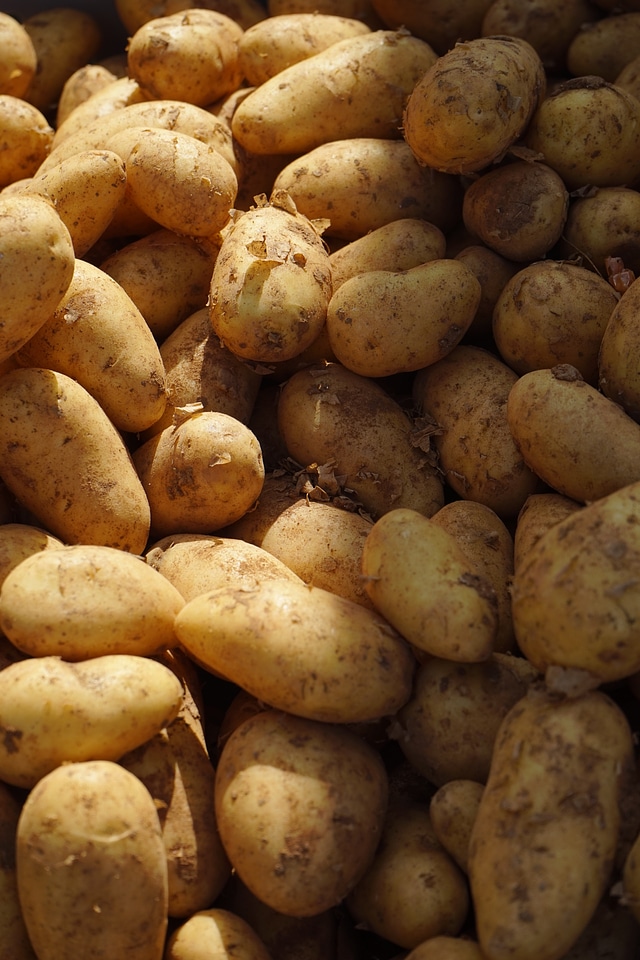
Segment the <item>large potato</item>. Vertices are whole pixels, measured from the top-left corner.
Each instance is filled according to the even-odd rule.
[[[587,925],[609,885],[620,822],[619,802],[623,775],[633,765],[633,746],[628,722],[621,708],[599,691],[563,701],[541,690],[533,691],[512,708],[503,721],[495,744],[490,773],[472,831],[469,858],[469,873],[480,947],[489,960],[562,960]]]
[[[231,862],[241,880],[262,902],[284,914],[299,917],[316,916],[340,903],[358,881],[373,858],[381,834],[388,796],[388,778],[378,752],[343,725],[320,723],[274,711],[264,711],[245,721],[227,740],[218,763],[215,788],[215,811],[221,838]]]
[[[127,957],[131,960],[162,960],[167,926],[167,868],[158,815],[151,795],[138,778],[110,760],[69,764],[49,773],[30,793],[21,812],[17,834],[17,870],[19,897],[28,933],[40,960],[57,960],[70,950],[80,956]]]
[[[175,618],[175,632],[180,645],[197,663],[231,681],[270,706],[309,719],[334,723],[355,723],[392,715],[410,696],[415,660],[404,639],[378,614],[323,589],[287,579],[269,579],[252,586],[230,584],[197,596],[186,604]]]
[[[0,957],[4,960],[37,960],[27,933],[18,894],[16,858],[16,844],[17,828],[21,810],[21,802],[8,785],[1,783],[0,788],[0,842],[5,853],[0,864]]]
[[[2,437],[0,476],[19,501],[38,519],[40,525],[67,543],[96,543],[141,554],[149,536],[150,518],[149,502],[122,438],[98,403],[81,385],[66,375],[42,368],[13,369],[0,378],[0,430]]]

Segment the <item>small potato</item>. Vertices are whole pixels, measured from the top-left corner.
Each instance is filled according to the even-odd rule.
[[[15,522],[0,524],[0,586],[4,581],[7,575],[23,560],[37,552],[45,550],[58,549],[64,546],[62,541],[40,528],[27,523]]]
[[[77,69],[66,81],[61,92],[56,109],[55,126],[56,132],[64,121],[75,108],[90,98],[94,93],[102,91],[116,80],[117,76],[106,67],[100,64],[88,64]]]
[[[234,869],[250,891],[268,906],[290,917],[314,917],[339,904],[360,878],[372,860],[380,838],[388,797],[388,778],[383,764],[376,750],[343,725],[319,723],[277,711],[266,710],[245,721],[226,741],[217,766],[215,790],[215,811],[221,839]]]
[[[285,165],[274,180],[274,190],[285,190],[293,199],[299,211],[311,219],[330,220],[324,234],[330,237],[353,241],[378,228],[408,215],[429,221],[446,233],[459,222],[462,200],[462,188],[457,178],[419,165],[405,141],[358,137],[323,144]]]
[[[124,551],[104,546],[77,544],[56,549],[40,550],[25,559],[6,575],[0,591],[0,622],[4,633],[18,649],[35,657],[59,655],[66,660],[77,661],[107,654],[125,653],[145,656],[174,645],[173,620],[185,602],[179,590],[138,557]]]
[[[621,257],[627,268],[640,276],[640,194],[637,190],[623,186],[619,187],[603,187],[585,196],[580,196],[573,200],[570,206],[563,238],[558,245],[558,256],[569,259],[579,256],[584,267],[596,269],[603,277],[607,275],[606,263],[608,257]]]
[[[337,42],[370,32],[370,28],[362,21],[350,17],[317,13],[293,13],[268,17],[246,30],[239,42],[239,65],[247,83],[251,86],[257,86],[292,64],[308,58]]]
[[[249,924],[240,917],[227,910],[216,907],[196,912],[171,934],[164,955],[164,960],[271,960],[271,956],[263,942]]]
[[[640,299],[640,285],[634,281],[615,304],[603,332],[600,345],[598,361],[598,386],[604,394],[624,409],[626,413],[636,421],[640,421],[640,379],[638,368],[640,345],[636,332],[637,328],[635,320]]]
[[[484,790],[484,784],[468,779],[454,779],[446,782],[434,793],[430,801],[429,809],[432,826],[439,841],[462,870],[468,873],[468,854],[470,837],[480,801]]]
[[[548,491],[548,492],[532,494],[527,498],[518,515],[514,535],[514,569],[524,562],[530,550],[536,542],[549,528],[582,508],[581,504],[563,495]]]
[[[486,956],[481,951],[477,942],[461,937],[450,937],[442,935],[428,940],[419,945],[406,956],[405,960],[486,960]]]
[[[81,103],[76,103],[65,118],[56,123],[53,141],[53,149],[57,148],[63,140],[87,126],[98,118],[112,113],[133,103],[146,102],[147,99],[136,82],[127,76],[118,76],[99,90],[95,91]],[[64,108],[64,87],[58,106],[58,112]],[[68,83],[72,83],[76,74],[69,78]],[[92,65],[88,66],[82,69],[90,69]]]
[[[44,114],[40,110],[23,99],[7,94],[0,94],[0,124],[2,131],[2,150],[0,154],[0,189],[34,175],[50,152],[53,138],[53,130]]]
[[[31,38],[21,22],[14,17],[3,12],[0,16],[0,95],[8,94],[14,97],[23,98],[35,74],[37,65],[37,55]]]
[[[82,952],[134,960],[162,960],[167,927],[167,867],[157,811],[147,788],[132,774],[111,761],[90,761],[70,764],[53,771],[32,789],[22,810],[17,831],[17,870],[19,894],[28,934],[39,960],[57,960],[70,950],[80,956]]]
[[[198,663],[233,682],[271,707],[308,719],[334,723],[357,723],[393,714],[410,696],[415,660],[404,640],[382,617],[358,604],[321,589],[287,579],[270,579],[251,587],[232,584],[205,593],[188,602],[175,619],[175,630],[180,646]]]
[[[516,445],[528,467],[555,491],[577,501],[584,502],[596,500],[640,479],[640,425],[614,402],[583,380],[578,370],[570,365],[562,364],[549,369],[534,370],[517,379],[510,390],[507,403],[507,420]]]
[[[498,733],[489,775],[472,831],[469,856],[469,873],[480,947],[490,957],[511,957],[518,960],[558,960],[565,957],[588,923],[609,886],[620,821],[619,802],[623,777],[633,764],[633,746],[628,722],[620,707],[599,691],[572,698],[558,699],[543,689],[533,689],[508,712]]]
[[[149,535],[150,509],[146,495],[121,436],[97,402],[81,385],[66,375],[42,368],[14,369],[0,377],[0,434],[2,438],[0,477],[25,507],[39,520],[39,524],[66,543],[97,543],[139,554],[143,552]]]
[[[640,11],[631,11],[603,17],[593,22],[584,23],[576,32],[568,48],[566,60],[568,70],[573,76],[580,77],[596,75],[613,84],[621,70],[636,56],[640,42]]]
[[[238,357],[262,363],[291,359],[311,345],[323,329],[331,290],[329,256],[317,227],[299,212],[286,194],[273,194],[270,202],[263,202],[235,218],[225,234],[213,269],[209,307],[212,327],[224,345]]]
[[[469,910],[469,893],[464,875],[438,840],[432,824],[428,808],[418,802],[390,803],[377,854],[363,876],[347,896],[346,905],[354,921],[399,946],[410,949],[432,936],[458,934],[464,925]]]
[[[530,684],[539,677],[539,672],[524,659],[506,654],[495,654],[483,663],[459,663],[434,657],[427,659],[418,667],[412,697],[398,713],[392,733],[404,755],[414,768],[432,784],[439,787],[453,780],[472,780],[484,784],[488,775],[497,732],[504,717],[514,704],[524,696]]]
[[[404,115],[403,131],[405,139],[420,162],[439,171],[451,174],[467,174],[481,171],[503,157],[508,148],[522,135],[545,92],[546,82],[543,65],[534,48],[520,38],[507,36],[477,38],[456,44],[433,64],[416,84],[408,99]]]
[[[190,413],[176,427],[169,426],[137,448],[133,454],[133,461],[150,504],[152,536],[159,538],[174,533],[209,533],[237,520],[252,507],[260,493],[264,479],[264,467],[261,450],[256,437],[248,427],[227,414],[211,411]]]
[[[182,684],[169,668],[147,657],[114,654],[87,659],[79,663],[68,663],[56,656],[33,657],[10,664],[0,671],[0,721],[7,734],[0,746],[0,772],[3,781],[29,790],[46,774],[62,764],[96,759],[116,760],[155,735],[178,714],[183,696]]]
[[[365,541],[362,556],[362,570],[365,580],[365,588],[374,606],[414,647],[434,657],[439,656],[466,663],[486,660],[493,652],[498,625],[497,598],[489,582],[476,573],[476,565],[470,561],[452,534],[422,514],[410,509],[394,508],[376,521]]]
[[[568,212],[569,195],[559,174],[545,164],[516,160],[485,173],[472,182],[464,194],[462,215],[466,228],[488,247],[501,255],[517,262],[528,262],[542,258],[553,248],[562,234]]]
[[[64,295],[49,318],[16,354],[17,362],[24,367],[48,368],[75,380],[97,401],[104,412],[118,430],[133,433],[145,429],[156,421],[164,411],[167,397],[164,367],[157,344],[137,307],[115,280],[98,267],[86,261],[76,258],[73,277]]]
[[[423,441],[421,450],[416,444],[412,424],[399,404],[376,382],[353,373],[335,362],[322,367],[311,367],[294,374],[283,386],[280,394],[277,413],[279,428],[290,456],[302,466],[331,464],[343,487],[348,488],[374,519],[394,507],[409,507],[430,516],[444,504],[442,480],[431,465],[429,440]]]
[[[79,68],[92,61],[98,51],[103,38],[101,28],[96,18],[87,11],[64,6],[47,8],[26,18],[22,24],[31,39],[37,56],[37,70],[24,96],[27,101],[42,110],[48,110],[56,103],[67,79]]]
[[[519,269],[519,265],[482,244],[470,243],[455,253],[455,258],[464,263],[479,280],[481,288],[481,298],[473,320],[466,336],[466,342],[478,345],[482,345],[492,341],[492,331],[493,313],[496,303],[506,284]]]
[[[415,371],[428,366],[450,353],[463,337],[471,324],[480,300],[480,282],[464,264],[454,259],[436,259],[400,272],[380,270],[366,271],[345,281],[332,296],[327,307],[326,321],[329,344],[338,362],[354,372],[367,377],[382,377]]]

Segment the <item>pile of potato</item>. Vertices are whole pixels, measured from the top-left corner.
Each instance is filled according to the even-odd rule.
[[[0,12],[0,888],[0,960],[590,960],[636,960],[640,946],[640,279],[640,2],[601,0],[349,0],[116,0],[111,11],[127,41],[111,38],[89,8],[51,7],[20,19]]]

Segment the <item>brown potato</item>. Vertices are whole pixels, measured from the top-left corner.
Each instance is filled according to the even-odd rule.
[[[598,361],[598,386],[605,395],[618,404],[636,421],[640,421],[640,381],[638,367],[640,344],[637,337],[635,320],[640,294],[640,285],[633,282],[614,306],[604,330],[600,345]]]
[[[468,857],[470,837],[480,801],[484,790],[484,784],[468,779],[452,779],[443,784],[431,797],[429,809],[432,826],[439,841],[463,871],[468,873]]]
[[[419,945],[406,956],[405,960],[486,960],[485,956],[481,951],[477,942],[464,937],[449,937],[444,935],[428,939]]]
[[[3,12],[0,16],[0,94],[8,94],[15,97],[23,97],[35,74],[37,65],[37,55],[31,38],[21,22],[13,16]]]
[[[7,94],[0,94],[0,123],[3,133],[3,148],[0,154],[0,189],[34,175],[51,150],[53,135],[53,130],[43,112],[23,99]]]
[[[310,13],[316,12],[333,15],[337,14],[361,20],[373,29],[378,29],[383,25],[374,10],[371,0],[267,0],[267,8],[270,16],[303,12]]]
[[[527,557],[529,552],[539,538],[552,526],[563,519],[581,509],[582,505],[568,497],[552,492],[531,494],[526,500],[518,514],[514,536],[514,571]]]
[[[163,960],[198,960],[202,955],[202,950],[206,949],[211,960],[233,960],[272,960],[264,943],[250,925],[239,916],[218,907],[213,907],[195,912],[169,936]]]
[[[417,4],[412,0],[372,0],[373,8],[387,27],[394,29],[403,26],[432,45],[439,55],[446,53],[460,40],[469,40],[480,35],[480,29],[483,15],[491,0],[469,0],[453,9],[447,0],[427,0]]]
[[[55,105],[66,81],[76,70],[90,62],[97,53],[103,38],[102,30],[96,17],[87,11],[70,7],[61,6],[47,8],[26,18],[22,22],[33,43],[37,59],[37,70],[24,96],[27,101],[44,111]]]
[[[566,61],[569,72],[577,77],[596,75],[614,84],[618,74],[637,54],[640,41],[640,10],[632,12],[621,12],[582,25],[576,32],[568,48]]]
[[[586,196],[579,196],[571,201],[564,234],[557,248],[557,257],[570,258],[579,257],[582,266],[597,270],[603,277],[607,276],[607,257],[621,257],[626,268],[640,276],[640,229],[637,224],[640,213],[640,191],[623,186],[615,187],[602,187]]]

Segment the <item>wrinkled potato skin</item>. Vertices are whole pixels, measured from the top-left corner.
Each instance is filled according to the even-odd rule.
[[[472,832],[469,857],[469,873],[480,947],[492,960],[507,957],[520,960],[561,960],[589,921],[609,884],[620,821],[619,798],[623,773],[633,765],[633,748],[628,721],[618,705],[598,691],[568,700],[555,699],[543,690],[533,691],[512,708],[500,728],[493,755],[491,769]],[[522,923],[523,901],[530,919]]]
[[[640,339],[637,333],[637,314],[640,301],[640,285],[634,281],[615,305],[610,315],[601,340],[598,361],[598,386],[603,393],[620,406],[636,421],[640,421],[640,378],[638,374],[640,359]]]
[[[468,779],[452,779],[443,784],[432,796],[429,805],[430,818],[436,837],[466,875],[468,871],[468,856],[470,836],[484,788],[484,784]]]
[[[163,960],[197,960],[201,956],[203,943],[207,943],[207,949],[214,951],[211,956],[224,960],[233,958],[239,960],[272,960],[266,947],[252,927],[241,917],[221,908],[211,908],[197,911],[186,920],[169,938]]]

